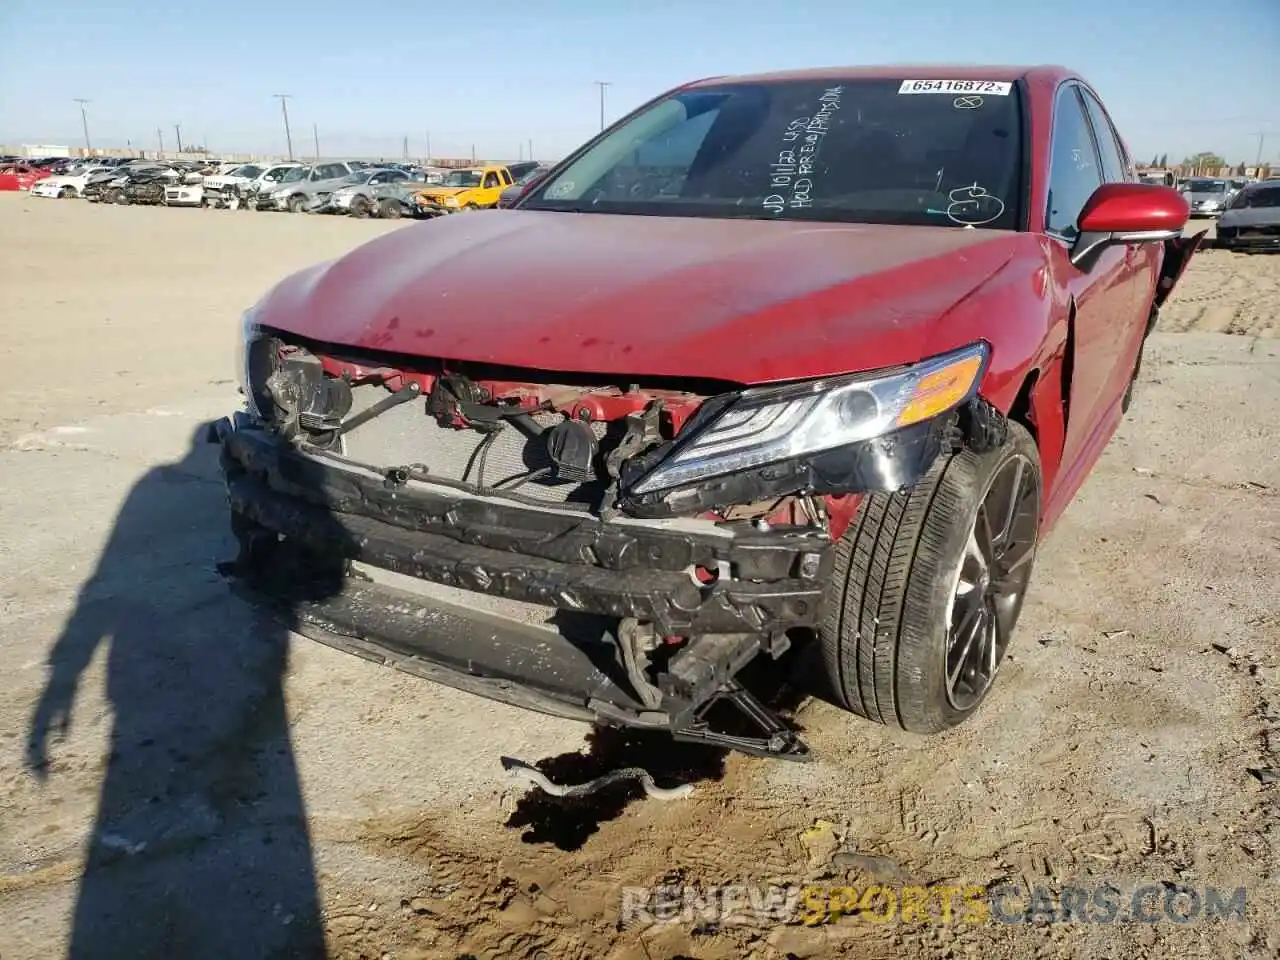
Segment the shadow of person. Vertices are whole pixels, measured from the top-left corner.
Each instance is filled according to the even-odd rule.
[[[151,469],[130,491],[99,560],[48,659],[48,682],[32,717],[26,765],[37,777],[58,776],[59,764],[48,755],[51,742],[69,731],[78,686],[100,646],[108,645],[106,689],[113,716],[110,749],[72,922],[69,957],[147,958],[324,957],[324,941],[305,810],[289,736],[282,686],[287,660],[287,632],[233,596],[215,572],[215,561],[234,553],[215,444],[206,443],[202,425],[182,460]]]

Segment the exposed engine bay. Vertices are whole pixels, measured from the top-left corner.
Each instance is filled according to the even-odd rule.
[[[857,508],[859,491],[900,487],[924,471],[946,440],[947,425],[934,422],[784,462],[769,461],[690,482],[644,486],[710,423],[730,422],[745,388],[725,383],[611,383],[605,377],[551,376],[464,364],[353,355],[264,333],[247,344],[244,383],[249,414],[222,427],[223,463],[241,553],[230,571],[252,588],[270,582],[297,630],[322,641],[496,698],[597,722],[665,728],[675,736],[763,755],[805,760],[809,750],[784,723],[739,683],[735,675],[759,655],[778,659],[800,634],[817,629],[833,562],[833,546]],[[561,617],[594,618],[597,640],[583,644],[457,607],[431,604],[432,630],[424,632],[418,602],[360,572],[367,569],[537,606]],[[714,703],[735,705],[759,731],[758,737],[712,731],[705,716]]]
[[[425,479],[608,517],[622,509],[635,515],[654,515],[621,495],[628,481],[639,476],[702,408],[707,397],[691,391],[634,384],[604,385],[543,384],[468,375],[460,370],[413,371],[321,354],[277,341],[260,341],[258,362],[267,365],[254,406],[286,438],[386,472],[389,484]],[[725,503],[703,512],[708,520],[798,524],[828,532],[826,507],[815,497],[796,491],[748,503]]]

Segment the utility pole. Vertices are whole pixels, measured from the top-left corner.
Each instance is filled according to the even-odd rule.
[[[73,98],[73,102],[77,102],[80,106],[85,143],[86,153],[87,157],[92,151],[88,129],[86,105],[92,101],[82,98]]]
[[[1265,132],[1259,132],[1255,135],[1258,137],[1258,144],[1255,167],[1260,167],[1262,163],[1264,141],[1265,139]]]
[[[533,142],[530,138],[528,142],[529,159],[533,160],[534,155],[533,150]]]
[[[164,153],[163,135],[161,127],[157,127],[156,131],[159,144],[159,153],[156,159],[161,159]]]
[[[600,121],[600,128],[602,132],[605,128],[605,110],[606,88],[613,84],[607,81],[594,81],[594,83],[599,89]]]
[[[403,161],[407,163],[409,160],[409,139],[406,134],[403,139],[403,158],[402,156]]]
[[[175,128],[177,147],[177,151],[182,154],[183,151],[183,146],[181,138],[181,123],[175,124]]]
[[[472,164],[476,164],[476,153],[475,146],[476,145],[472,144],[471,149],[471,160]]]
[[[430,166],[432,153],[431,152],[431,137],[429,131],[426,134],[426,153],[424,158],[425,162],[425,165]]]
[[[293,97],[288,94],[273,94],[272,96],[280,100],[286,136],[288,155],[288,160],[293,161],[294,157],[287,108],[287,100]]]
[[[318,137],[318,126],[313,123],[313,139],[315,159],[318,162],[320,158],[320,149]]]

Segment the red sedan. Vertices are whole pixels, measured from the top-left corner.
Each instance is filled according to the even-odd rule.
[[[43,167],[37,167],[26,164],[13,164],[0,169],[0,191],[10,191],[29,190],[34,183],[51,175],[51,170]]]
[[[1097,94],[1081,77],[1054,67],[878,68],[713,78],[685,85],[647,103],[561,162],[501,216],[442,219],[398,231],[284,279],[245,315],[243,388],[248,408],[218,426],[240,558],[226,569],[306,635],[470,691],[590,722],[667,729],[673,736],[774,756],[805,758],[808,748],[735,678],[749,661],[781,658],[795,642],[815,638],[829,687],[850,711],[877,722],[930,734],[964,721],[988,695],[1012,638],[1039,545],[1091,470],[1130,404],[1147,334],[1199,241],[1182,238],[1188,203],[1172,188],[1138,183],[1127,148]],[[709,723],[708,708],[728,701],[759,726],[758,736],[733,735]]]

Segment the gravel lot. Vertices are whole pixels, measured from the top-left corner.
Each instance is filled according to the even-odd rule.
[[[240,312],[286,272],[340,254],[380,232],[429,226],[241,212],[112,207],[0,195],[0,315],[5,317],[0,411],[0,670],[8,679],[0,720],[0,957],[170,957],[340,957],[646,960],[813,957],[1259,958],[1280,956],[1280,788],[1251,771],[1280,767],[1280,259],[1207,251],[1198,257],[1153,341],[1136,407],[1042,553],[1015,647],[998,691],[973,723],[929,741],[887,732],[805,696],[796,717],[821,761],[797,766],[599,735],[418,681],[276,631],[232,598],[212,568],[232,554],[212,450],[192,441],[198,424],[235,406],[232,366]],[[861,888],[896,872],[907,884],[1180,884],[1249,889],[1244,922],[1034,926],[845,922],[818,928],[753,921],[726,927],[618,922],[625,885],[799,882],[814,878]],[[696,780],[693,798],[668,805],[614,793],[576,804],[553,803],[505,780],[497,758],[555,759],[554,774],[575,781],[638,759],[659,774]],[[835,846],[884,859],[831,864]]]

